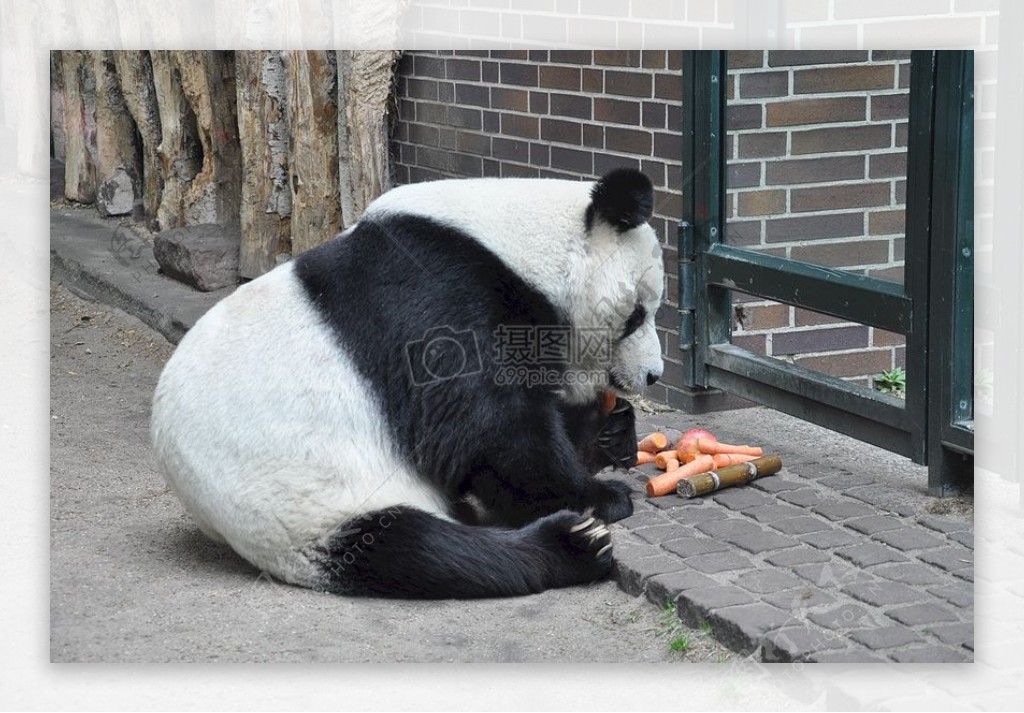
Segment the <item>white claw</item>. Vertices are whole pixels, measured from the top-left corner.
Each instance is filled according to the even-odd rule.
[[[588,527],[593,523],[595,519],[593,517],[589,517],[588,519],[571,527],[569,531],[572,533],[575,533]]]
[[[610,536],[609,531],[602,525],[598,525],[591,530],[586,533],[591,539],[596,540],[606,536]]]
[[[612,548],[612,544],[610,543],[603,547],[596,553],[596,557],[600,557],[601,556]]]

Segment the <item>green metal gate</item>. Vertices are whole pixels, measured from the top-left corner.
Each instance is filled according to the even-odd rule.
[[[683,176],[683,219],[679,226],[680,336],[685,384],[696,391],[720,389],[879,446],[929,465],[928,489],[934,494],[947,494],[969,482],[973,459],[973,53],[968,51],[915,51],[911,55],[904,284],[767,254],[726,244],[725,202],[726,51],[690,51],[683,61]],[[737,347],[731,343],[731,289],[906,336],[907,383],[905,400]]]

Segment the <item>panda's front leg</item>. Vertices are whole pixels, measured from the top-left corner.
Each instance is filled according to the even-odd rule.
[[[615,522],[632,514],[631,488],[626,483],[599,480],[591,476],[567,432],[562,416],[554,404],[544,404],[522,418],[516,419],[516,427],[497,430],[503,435],[490,441],[485,459],[469,476],[468,490],[481,500],[492,516],[505,524],[517,526],[561,510],[590,511],[598,518],[606,522]]]

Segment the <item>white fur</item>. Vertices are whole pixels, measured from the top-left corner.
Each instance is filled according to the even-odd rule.
[[[368,391],[348,357],[338,347],[305,297],[289,263],[240,288],[209,311],[183,339],[162,373],[153,402],[152,437],[160,470],[205,534],[226,542],[255,565],[290,582],[313,586],[316,573],[303,551],[348,518],[361,513],[406,504],[446,518],[444,500],[386,446],[391,441],[375,394]]]

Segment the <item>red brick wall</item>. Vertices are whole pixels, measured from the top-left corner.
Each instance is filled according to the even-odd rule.
[[[729,53],[727,176],[728,193],[726,242],[784,257],[855,272],[902,283],[903,268],[907,125],[910,71],[909,52],[879,51],[737,51]],[[781,358],[818,371],[870,385],[871,376],[904,363],[904,337],[787,306],[734,294],[734,342],[755,352]]]
[[[647,393],[653,399],[681,405],[678,331],[675,225],[681,217],[681,51],[469,50],[405,53],[398,71],[399,118],[393,132],[394,181],[399,184],[447,177],[513,176],[593,178],[614,167],[629,166],[643,170],[655,184],[656,206],[652,224],[664,244],[667,280],[666,301],[657,316],[666,358],[665,378]],[[897,188],[901,146],[905,141],[905,55],[861,52],[825,57],[834,67],[801,66],[798,52],[731,52],[729,133],[729,242],[840,267],[871,250],[871,265],[856,263],[854,268],[892,278],[901,263],[902,188]],[[899,339],[858,325],[841,325],[817,315],[736,295],[735,340],[744,346],[841,376],[866,378],[900,360]],[[863,85],[881,86],[886,71],[893,76],[883,95],[867,97]],[[823,211],[841,204],[847,208],[833,216]],[[871,119],[885,115],[882,129]],[[882,145],[883,127],[889,142]]]

